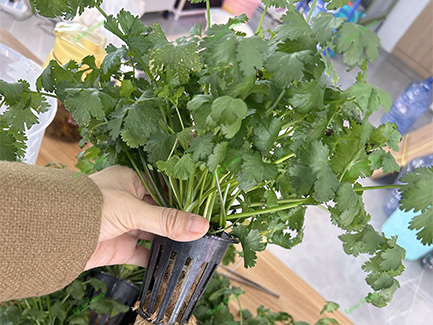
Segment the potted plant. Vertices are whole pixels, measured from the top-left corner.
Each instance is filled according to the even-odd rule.
[[[395,278],[403,271],[404,250],[396,244],[396,238],[386,238],[369,225],[370,216],[365,212],[362,192],[399,186],[402,191],[402,209],[421,211],[410,226],[419,231],[417,236],[426,245],[432,244],[432,202],[426,191],[433,178],[433,169],[422,168],[407,176],[403,185],[363,187],[358,180],[370,176],[376,168],[388,172],[399,169],[386,147],[396,150],[401,136],[389,122],[376,128],[368,122],[369,116],[381,106],[388,110],[392,100],[386,92],[367,83],[367,64],[378,56],[379,39],[374,33],[356,24],[348,23],[327,13],[305,18],[295,10],[294,1],[263,0],[265,7],[278,6],[288,9],[279,27],[265,35],[260,23],[254,37],[247,37],[233,30],[232,26],[246,22],[246,16],[240,16],[223,25],[208,25],[205,33],[196,25],[188,35],[173,43],[168,41],[159,25],[147,26],[125,10],[108,17],[99,6],[100,1],[47,4],[43,1],[33,0],[32,5],[42,16],[71,18],[88,7],[96,7],[106,18],[105,27],[125,42],[120,48],[109,44],[100,68],[91,55],[78,62],[71,61],[62,67],[52,60],[37,81],[37,92],[30,91],[24,81],[12,84],[0,83],[0,93],[9,108],[1,119],[2,151],[22,154],[23,127],[35,121],[28,104],[47,95],[62,101],[81,128],[82,144],[91,143],[92,147],[83,154],[100,166],[123,164],[134,169],[157,204],[198,214],[208,219],[211,225],[208,235],[198,242],[178,243],[160,238],[155,239],[140,299],[139,314],[155,321],[167,320],[170,324],[187,320],[227,246],[229,257],[235,253],[231,242],[235,237],[242,245],[241,255],[247,268],[254,266],[257,252],[264,250],[269,242],[289,249],[302,241],[305,209],[309,206],[317,206],[329,212],[332,223],[346,232],[340,237],[345,252],[352,255],[367,254],[372,256],[362,267],[368,274],[366,281],[376,293],[367,295],[374,305],[381,307],[386,305],[399,285]],[[338,79],[327,54],[328,48],[341,55],[349,68],[359,67],[360,71],[353,85],[344,90],[337,86]],[[208,254],[201,257],[186,254],[204,243],[209,243]],[[193,303],[176,305],[177,297]],[[346,2],[333,0],[333,6]]]
[[[124,315],[131,308],[124,304],[126,300],[120,299],[113,299],[111,289],[106,283],[95,277],[91,277],[89,272],[85,272],[77,279],[66,288],[45,296],[22,299],[7,302],[0,306],[0,324],[17,324],[24,325],[37,324],[41,325],[46,324],[54,325],[69,324],[81,325],[92,324],[106,324],[105,322],[101,323],[96,323],[92,316],[98,314],[100,320],[109,317],[112,319],[119,317],[123,319]],[[89,296],[88,292],[97,292],[97,295]],[[122,324],[114,321],[110,324]]]

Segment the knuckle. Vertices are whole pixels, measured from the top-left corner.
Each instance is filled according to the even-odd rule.
[[[182,223],[181,222],[180,211],[172,208],[168,208],[163,210],[163,215],[161,219],[162,221],[162,229],[168,237],[176,237],[180,234],[182,230],[181,227]]]

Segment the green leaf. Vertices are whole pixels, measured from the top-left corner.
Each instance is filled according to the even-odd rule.
[[[349,0],[332,0],[327,6],[326,8],[329,10],[339,9],[340,8],[348,4],[349,2]]]
[[[265,152],[269,151],[273,147],[276,140],[282,127],[283,123],[280,119],[273,118],[271,119],[261,119],[257,126],[254,127],[254,133],[253,140],[254,144],[260,151]]]
[[[385,152],[385,151],[381,149],[375,151],[371,154],[370,154],[368,158],[371,162],[370,167],[374,170],[382,168],[384,174],[395,172],[400,170],[400,167],[396,162],[394,158],[390,152]]]
[[[322,309],[320,313],[321,315],[326,312],[331,312],[331,313],[338,310],[339,306],[337,303],[330,301],[326,301],[326,303]]]
[[[46,91],[50,92],[53,92],[55,88],[55,83],[53,78],[51,75],[51,61],[48,66],[44,69],[42,73],[38,78],[36,82],[37,90],[40,91],[43,87]]]
[[[433,167],[421,167],[410,173],[403,175],[400,180],[402,183],[406,183],[401,186],[401,192],[400,209],[407,211],[413,210],[414,212],[421,211],[421,214],[413,218],[410,224],[409,228],[413,230],[420,230],[417,234],[417,238],[425,245],[433,245],[433,197],[432,193],[433,185]]]
[[[51,0],[31,0],[30,3],[33,9],[37,9],[39,15],[52,18],[62,16],[68,19],[72,19],[75,15],[83,13],[85,8],[91,8],[101,4],[102,0],[85,0],[73,1]]]
[[[417,233],[417,239],[420,240],[423,245],[433,245],[433,208],[429,208],[419,215],[414,217],[410,223],[410,229],[414,230],[418,230],[423,229]]]
[[[405,250],[397,245],[394,247],[390,248],[386,250],[381,253],[381,257],[383,260],[381,264],[380,264],[383,270],[387,271],[392,270],[396,270],[400,267],[402,259],[404,259],[405,255]]]
[[[413,209],[415,211],[424,211],[427,209],[432,207],[433,201],[432,191],[433,187],[433,167],[420,167],[413,172],[403,175],[400,180],[402,183],[406,183],[401,186],[401,191],[402,197],[400,201],[401,208],[405,211],[409,211]]]
[[[21,97],[20,101],[10,106],[4,113],[1,117],[12,129],[19,131],[23,131],[27,128],[28,130],[34,124],[39,123],[38,118],[36,114],[31,110],[29,106],[29,102],[30,96],[27,94]]]
[[[335,34],[334,30],[340,27],[344,21],[344,19],[335,17],[333,14],[326,12],[321,12],[312,18],[312,23],[313,35],[322,46],[325,47],[329,41],[333,38]]]
[[[197,48],[195,44],[183,44],[175,46],[173,44],[167,43],[164,47],[157,49],[152,53],[151,58],[153,61],[152,68],[154,73],[160,73],[165,70],[170,70],[173,75],[179,78],[180,83],[184,83],[188,82],[191,71],[199,72],[201,70],[202,66],[199,55],[197,52]]]
[[[125,56],[127,51],[125,47],[123,45],[119,48],[115,47],[113,44],[109,44],[106,48],[106,53],[107,53],[102,62],[101,67],[102,71],[106,74],[111,74],[117,72],[120,67],[121,63],[121,59]]]
[[[24,82],[21,82],[9,83],[5,81],[0,79],[0,93],[3,97],[4,98],[6,103],[11,105],[16,103],[21,100],[22,95],[23,97],[23,92],[25,88],[27,88]]]
[[[275,39],[278,41],[284,41],[287,39],[291,40],[295,40],[299,38],[307,37],[311,31],[311,27],[307,23],[303,15],[298,11],[289,11],[280,18],[284,24],[278,26],[275,30],[276,34]]]
[[[66,289],[67,294],[71,295],[73,298],[78,300],[83,298],[86,293],[85,290],[86,289],[84,284],[79,280],[76,280],[70,284]]]
[[[20,156],[17,151],[15,144],[16,144],[16,140],[14,136],[7,131],[0,129],[0,160],[12,161],[16,161],[19,156],[20,158]]]
[[[274,53],[267,58],[265,62],[265,66],[268,71],[272,73],[271,79],[275,81],[280,88],[284,88],[288,86],[291,82],[300,80],[304,75],[303,71],[305,63],[308,63],[312,61],[312,52],[309,50],[303,50],[303,51],[292,53],[287,53],[278,51]]]
[[[141,21],[139,16],[134,16],[129,12],[123,9],[117,14],[117,19],[125,35],[128,35],[126,36],[141,34],[146,28],[146,27]]]
[[[57,318],[61,321],[63,321],[65,320],[67,316],[67,312],[65,308],[65,305],[63,304],[59,301],[57,301],[51,307],[51,313],[52,317],[56,317]]]
[[[384,244],[385,242],[384,238],[375,231],[371,225],[366,225],[361,231],[353,233],[348,233],[341,235],[338,237],[343,243],[343,247],[345,252],[350,255],[357,256],[362,253],[372,254],[376,252],[380,246]]]
[[[98,120],[103,120],[105,116],[105,112],[104,109],[107,109],[107,106],[104,107],[103,98],[105,102],[109,102],[111,107],[114,108],[115,100],[108,95],[102,92],[97,89],[91,88],[86,89],[68,89],[70,95],[66,99],[64,103],[67,110],[71,112],[75,121],[81,126],[87,126],[89,123],[92,117]]]
[[[157,123],[161,117],[159,111],[155,107],[153,100],[142,100],[134,103],[129,107],[127,115],[124,119],[124,125],[121,132],[122,139],[131,147],[135,148],[145,144],[149,136],[158,129]]]
[[[186,152],[190,153],[191,152],[193,153],[193,157],[194,161],[198,161],[202,159],[207,159],[208,155],[212,153],[214,145],[213,141],[213,137],[212,133],[208,133],[203,136],[198,136],[193,139],[190,147]]]
[[[228,139],[233,138],[236,133],[240,130],[241,126],[242,120],[247,114],[248,108],[244,101],[241,99],[228,96],[222,96],[213,101],[211,108],[211,113],[207,120],[207,124],[214,126],[221,124],[221,128],[223,133]]]
[[[366,58],[371,62],[377,58],[378,54],[378,49],[380,45],[380,41],[376,34],[363,26],[352,23],[345,23],[337,30],[337,37],[335,43],[335,53],[343,53],[344,62],[350,67],[352,67],[356,65],[361,66]]]
[[[90,308],[96,312],[98,314],[106,314],[110,315],[110,318],[121,313],[126,313],[129,309],[129,307],[113,299],[105,298],[101,298],[96,300],[90,304]]]
[[[180,158],[178,162],[174,165],[173,170],[173,176],[181,180],[186,180],[190,178],[194,173],[195,169],[195,164],[193,159],[190,154],[186,154]]]
[[[145,145],[145,149],[148,155],[148,161],[151,163],[155,163],[160,160],[164,161],[168,158],[176,139],[175,135],[170,135],[160,132],[158,132],[151,135],[147,141]]]
[[[267,46],[264,40],[257,36],[253,36],[246,38],[241,38],[238,44],[236,54],[240,69],[246,77],[256,74],[256,70],[260,70],[262,67],[264,54],[267,50]]]
[[[205,129],[207,128],[207,124],[206,119],[210,114],[211,110],[211,106],[214,99],[212,95],[206,95],[198,94],[191,100],[187,104],[187,109],[192,112],[194,119],[195,124],[198,128]]]
[[[258,152],[248,152],[242,156],[243,162],[241,169],[241,173],[239,179],[240,183],[239,187],[243,190],[247,190],[265,180],[270,180],[276,177],[278,171],[276,166],[268,163],[264,162],[261,156]]]
[[[290,9],[288,8],[293,8],[293,3],[297,1],[289,0],[262,0],[262,3],[267,6],[272,7]]]
[[[301,82],[294,85],[289,88],[288,93],[291,98],[289,100],[289,104],[294,108],[297,113],[303,114],[308,113],[314,109],[319,110],[323,108],[324,91],[317,81],[312,81],[310,82]]]
[[[257,229],[254,229],[250,231],[246,227],[242,226],[235,226],[230,234],[231,235],[237,237],[240,241],[242,245],[243,251],[241,254],[242,257],[244,257],[244,264],[245,268],[252,267],[256,264],[256,259],[257,257],[256,252],[263,251],[266,246],[262,241],[262,237],[259,233]]]
[[[335,192],[338,188],[339,184],[338,179],[329,166],[329,157],[328,159],[329,150],[328,146],[316,140],[313,141],[305,145],[305,146],[298,155],[299,164],[304,166],[303,168],[299,166],[297,172],[300,168],[305,171],[303,175],[295,176],[295,182],[300,181],[298,178],[308,177],[306,173],[315,175],[313,198],[321,202],[325,202],[331,199],[335,196]]]
[[[228,144],[228,142],[219,142],[221,143],[217,143],[213,150],[213,153],[209,155],[209,157],[207,165],[209,169],[210,173],[211,172],[215,171],[219,164],[223,162],[226,156]]]

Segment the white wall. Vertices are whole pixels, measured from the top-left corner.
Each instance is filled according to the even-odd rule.
[[[401,38],[409,28],[429,2],[429,0],[399,0],[379,30],[378,35],[381,40],[382,46],[387,52],[391,52]]]

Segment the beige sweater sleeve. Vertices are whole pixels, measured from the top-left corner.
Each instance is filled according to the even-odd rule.
[[[56,291],[71,283],[84,269],[86,263],[96,248],[100,227],[103,196],[95,183],[89,177],[69,171],[0,161],[0,301],[42,295]]]

